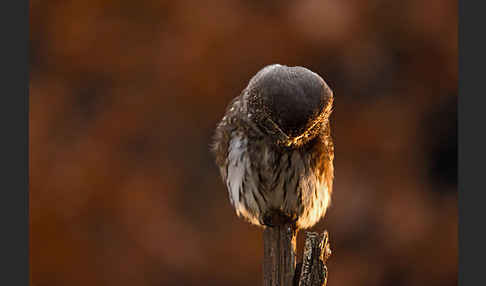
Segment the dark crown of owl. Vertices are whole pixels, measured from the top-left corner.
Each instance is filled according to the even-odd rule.
[[[252,120],[282,144],[287,146],[300,145],[312,139],[325,126],[331,112],[333,97],[333,93],[322,78],[314,72],[302,67],[289,67],[281,65],[272,65],[264,68],[253,77],[244,91],[248,104],[248,111],[252,116]]]

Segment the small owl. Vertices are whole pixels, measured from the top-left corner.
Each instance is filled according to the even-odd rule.
[[[276,64],[265,67],[256,74],[238,97],[234,98],[227,108],[226,113],[216,129],[214,138],[213,149],[221,176],[227,188],[230,201],[238,216],[257,226],[274,226],[292,223],[298,228],[309,228],[316,224],[325,214],[331,200],[334,171],[333,167],[334,149],[330,131],[329,118],[332,112],[333,94],[331,90],[319,75],[303,67],[289,67]]]

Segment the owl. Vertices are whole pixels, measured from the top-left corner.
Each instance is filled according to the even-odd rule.
[[[222,119],[216,127],[212,149],[222,179],[227,188],[230,202],[238,216],[255,225],[266,227],[290,224],[303,229],[311,227],[323,218],[330,204],[334,177],[334,150],[329,121],[333,106],[333,93],[324,80],[317,74],[303,67],[291,67],[276,64],[265,67],[252,77],[247,86],[240,94],[230,102]]]

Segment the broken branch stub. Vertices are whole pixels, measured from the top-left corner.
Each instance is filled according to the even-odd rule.
[[[324,233],[320,234],[313,232],[307,232],[306,237],[303,258],[298,286],[325,286],[327,283],[327,268],[325,264],[331,253],[329,242],[329,235],[326,230]]]

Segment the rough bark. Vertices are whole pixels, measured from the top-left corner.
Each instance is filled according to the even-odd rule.
[[[305,245],[302,265],[300,269],[300,277],[298,282],[298,286],[325,286],[327,283],[327,268],[325,264],[331,253],[329,242],[329,236],[327,230],[322,234],[312,232],[308,232],[306,235]]]

